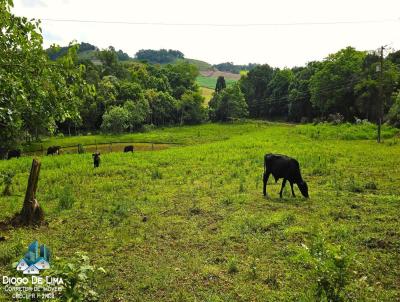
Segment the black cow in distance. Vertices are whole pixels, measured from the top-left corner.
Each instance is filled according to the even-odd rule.
[[[7,158],[10,159],[15,158],[19,158],[21,155],[21,151],[19,150],[10,150],[9,152],[8,150]]]
[[[92,154],[94,167],[95,168],[99,167],[100,163],[100,152],[96,152]]]
[[[133,154],[134,149],[133,145],[129,145],[124,147],[124,151],[125,153],[130,152],[132,152]]]
[[[47,151],[47,155],[50,155],[59,154],[61,147],[62,146],[52,146],[48,147]]]

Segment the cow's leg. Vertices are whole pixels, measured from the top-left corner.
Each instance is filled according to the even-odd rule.
[[[296,197],[294,191],[293,186],[293,182],[290,182],[290,184],[293,198],[294,197]]]
[[[282,198],[282,193],[284,188],[286,184],[287,179],[285,178],[284,177],[281,188],[279,195],[280,195],[280,198]]]
[[[263,177],[263,195],[266,196],[267,194],[266,188],[267,186],[268,179],[270,175],[270,173],[266,172],[264,172]]]

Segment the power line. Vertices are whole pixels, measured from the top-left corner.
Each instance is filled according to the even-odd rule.
[[[93,20],[71,19],[61,19],[47,18],[43,18],[39,20],[47,22],[55,22],[78,23],[108,24],[131,25],[158,26],[180,26],[203,27],[258,27],[281,26],[303,26],[326,25],[333,25],[366,24],[370,23],[370,24],[395,22],[399,22],[400,18],[394,19],[383,19],[367,20],[345,21],[310,22],[299,22],[277,23],[220,23],[222,24],[214,23],[179,23],[157,22],[147,22],[127,21],[105,20]]]

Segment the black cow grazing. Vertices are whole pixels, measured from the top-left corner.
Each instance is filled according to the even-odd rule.
[[[19,150],[10,150],[9,152],[8,150],[7,158],[10,159],[15,158],[19,158],[21,155],[21,151]]]
[[[133,154],[134,149],[133,145],[129,145],[124,147],[124,151],[125,153],[130,152],[132,152]]]
[[[266,188],[269,176],[272,174],[276,182],[281,178],[283,178],[282,186],[279,194],[282,199],[282,193],[287,181],[290,183],[293,197],[296,197],[293,188],[293,184],[297,184],[298,187],[303,196],[307,198],[309,197],[307,184],[302,178],[298,161],[297,160],[284,155],[274,154],[266,154],[264,158],[263,190],[264,197],[267,193]]]
[[[48,147],[47,151],[47,155],[50,155],[59,154],[61,147],[62,146],[52,146]]]
[[[100,163],[100,152],[96,152],[92,154],[93,159],[94,167],[95,168],[99,167]]]

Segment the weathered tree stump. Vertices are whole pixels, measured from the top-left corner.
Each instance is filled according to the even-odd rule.
[[[42,224],[44,220],[44,213],[37,200],[36,199],[36,193],[40,170],[41,164],[37,159],[33,159],[32,165],[30,173],[26,192],[22,210],[19,214],[14,217],[12,224],[15,225],[26,225],[24,226],[38,225]]]

